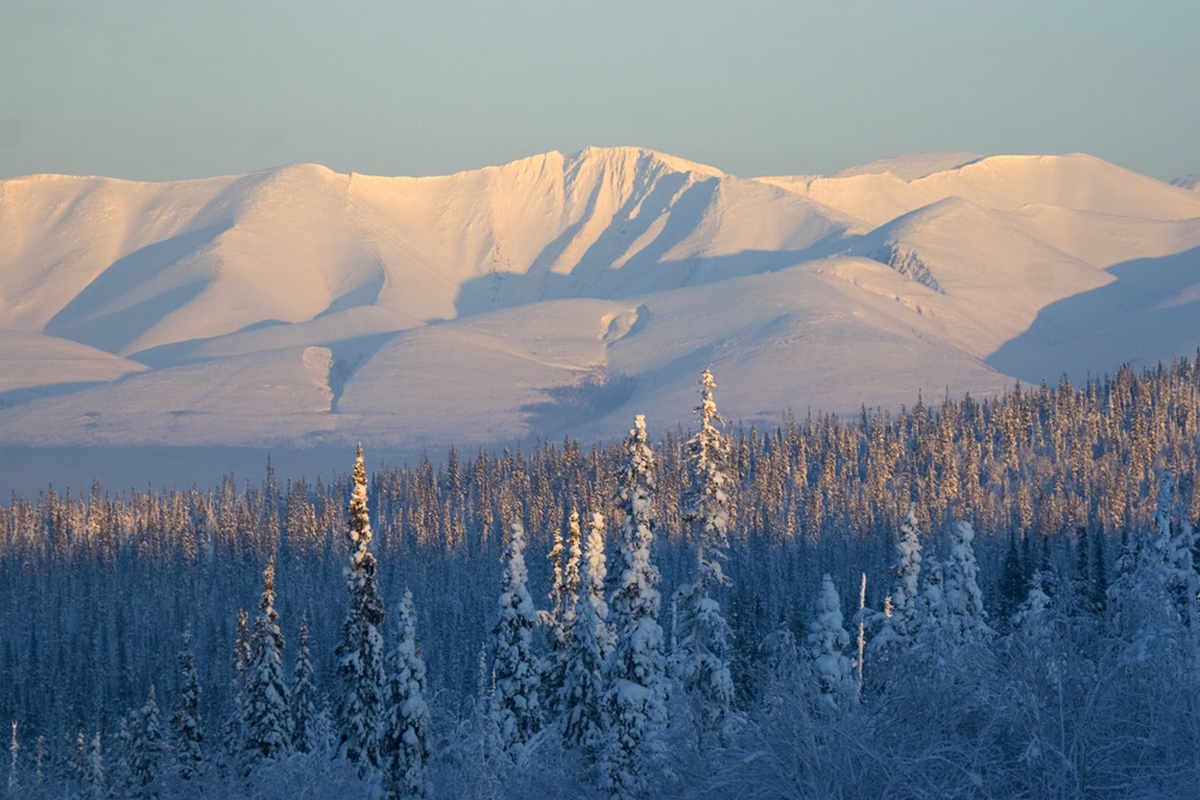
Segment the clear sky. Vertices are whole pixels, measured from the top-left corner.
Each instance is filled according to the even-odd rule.
[[[0,0],[0,176],[53,172],[161,180],[246,172],[292,162],[317,162],[341,171],[394,175],[440,174],[508,161],[549,150],[574,151],[588,145],[644,145],[741,175],[821,173],[903,153],[951,149],[985,154],[1086,152],[1164,180],[1200,171],[1200,2],[991,1],[890,2],[704,2],[509,2],[305,2],[301,0]]]

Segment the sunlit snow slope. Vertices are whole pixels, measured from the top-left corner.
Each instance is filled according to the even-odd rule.
[[[972,154],[928,154],[879,162],[828,175],[740,179],[714,168],[636,148],[590,148],[570,156],[551,152],[502,166],[442,177],[392,178],[337,174],[320,166],[294,165],[242,176],[160,184],[46,175],[0,180],[0,445],[250,445],[288,448],[362,441],[409,449],[619,435],[640,412],[661,430],[689,420],[700,370],[714,369],[724,415],[742,421],[778,421],[781,413],[911,404],[918,391],[988,394],[1013,383],[1112,370],[1123,360],[1143,364],[1195,352],[1200,331],[1200,196],[1084,155],[980,157]]]

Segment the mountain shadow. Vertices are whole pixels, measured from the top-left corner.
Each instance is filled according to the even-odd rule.
[[[113,353],[119,353],[165,317],[187,304],[203,291],[211,279],[203,276],[147,294],[143,290],[177,262],[210,246],[223,233],[233,227],[232,220],[219,223],[183,233],[168,239],[148,245],[117,260],[92,281],[48,322],[44,330],[46,334],[83,343]]]
[[[1074,378],[1110,373],[1123,363],[1147,365],[1176,356],[1193,356],[1200,345],[1200,247],[1172,255],[1127,261],[1106,270],[1117,279],[1096,289],[1070,296],[1044,307],[1026,332],[1007,342],[985,360],[990,366],[1004,373],[1034,384],[1070,373]]]

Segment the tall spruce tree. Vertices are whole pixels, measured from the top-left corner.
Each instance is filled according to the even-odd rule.
[[[1002,634],[1010,629],[1014,615],[1029,596],[1029,582],[1026,578],[1026,573],[1021,562],[1016,540],[1015,533],[1010,533],[1009,544],[1002,566],[1002,572],[1000,584],[1000,601],[998,627]],[[1086,536],[1083,537],[1082,545],[1086,554]]]
[[[317,693],[314,681],[314,673],[309,642],[310,636],[306,613],[302,616],[297,645],[297,654],[293,672],[292,688],[293,746],[296,751],[302,753],[316,752],[322,746],[318,733]]]
[[[184,634],[183,645],[178,657],[182,681],[180,703],[172,719],[175,737],[175,748],[180,778],[186,781],[196,778],[204,763],[203,743],[204,737],[199,718],[200,687],[190,643],[190,631]]]
[[[513,521],[506,554],[506,565],[502,579],[498,619],[493,631],[493,677],[494,689],[491,700],[491,716],[498,728],[503,748],[510,757],[515,757],[520,748],[541,728],[542,714],[539,695],[541,664],[533,650],[533,630],[537,623],[537,614],[527,587],[527,575],[524,559],[525,537],[523,524]]]
[[[140,800],[157,796],[161,777],[163,763],[169,752],[169,746],[163,730],[156,698],[155,687],[151,685],[147,700],[141,708],[133,713],[130,728],[129,760],[130,780],[130,795]]]
[[[667,684],[665,678],[664,636],[658,620],[661,601],[657,587],[661,576],[650,560],[653,537],[652,500],[655,487],[653,452],[648,444],[644,416],[638,415],[625,443],[626,460],[619,478],[619,495],[624,517],[621,533],[619,566],[622,572],[611,602],[617,641],[610,663],[605,705],[606,717],[606,740],[601,766],[601,783],[616,797],[639,795],[647,791],[650,772],[662,757],[661,733],[666,723]]]
[[[234,707],[232,712],[226,719],[223,734],[225,754],[236,761],[243,751],[245,739],[244,721],[248,712],[246,689],[248,672],[251,658],[249,620],[248,612],[244,609],[239,609],[237,613],[236,636],[231,658],[233,673],[233,685]],[[223,759],[217,765],[224,770],[225,763]]]
[[[691,481],[684,520],[695,528],[696,579],[677,592],[676,602],[682,613],[677,632],[677,652],[673,654],[679,679],[690,700],[692,715],[701,747],[723,736],[724,728],[732,708],[734,690],[729,661],[731,631],[714,593],[731,584],[723,568],[727,559],[731,483],[725,471],[729,453],[726,440],[719,426],[723,424],[713,397],[714,381],[710,371],[705,369],[701,381],[701,404],[695,409],[700,418],[700,429],[686,444],[686,455]]]
[[[577,613],[576,608],[580,584],[581,534],[578,511],[573,509],[568,520],[568,534],[565,548],[561,533],[556,529],[554,536],[554,545],[548,557],[552,562],[553,582],[549,598],[551,607],[548,612],[539,612],[540,621],[547,627],[550,647],[550,652],[544,662],[545,672],[542,683],[542,693],[548,713],[553,717],[561,713],[564,676]]]
[[[107,795],[106,788],[107,788],[105,768],[103,759],[101,734],[98,730],[93,736],[86,753],[84,767],[81,782],[82,796],[88,800],[100,800]]]
[[[951,634],[962,640],[971,639],[988,634],[990,630],[986,622],[982,592],[977,582],[978,566],[973,547],[974,529],[970,522],[963,520],[953,524],[950,553],[945,568],[944,594],[946,607],[946,620]]]
[[[588,536],[580,573],[580,589],[576,604],[576,621],[566,660],[561,725],[564,744],[582,747],[589,759],[597,758],[604,743],[604,722],[603,703],[606,665],[613,648],[613,633],[608,624],[608,609],[604,594],[604,586],[607,573],[605,558],[605,522],[602,514],[594,512],[588,526]]]
[[[830,575],[824,574],[814,610],[815,618],[810,626],[807,642],[821,702],[829,709],[840,709],[845,707],[848,698],[853,696],[851,690],[852,668],[851,661],[843,652],[850,642],[850,636],[845,629],[839,595]]]
[[[260,761],[280,758],[292,752],[293,725],[289,703],[289,694],[283,673],[282,654],[284,639],[278,623],[278,615],[274,607],[275,598],[274,561],[273,556],[264,570],[262,594],[251,640],[251,659],[246,682],[246,715],[243,722],[246,738],[244,748],[246,766],[252,766]]]
[[[384,773],[384,787],[389,797],[398,798],[426,797],[427,792],[426,767],[430,754],[431,719],[426,699],[426,667],[416,636],[416,614],[411,592],[406,590],[399,611],[399,628],[395,646],[390,655],[388,709],[382,740],[382,755],[385,760]]]
[[[385,708],[384,646],[379,630],[385,619],[385,610],[378,593],[375,559],[368,549],[372,536],[367,504],[367,480],[361,445],[358,445],[353,476],[354,483],[348,510],[348,539],[353,549],[347,583],[350,606],[336,653],[342,686],[338,707],[339,741],[337,755],[357,766],[361,775],[368,768],[380,768],[379,736]]]

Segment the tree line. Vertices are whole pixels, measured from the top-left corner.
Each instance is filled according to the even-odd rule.
[[[135,787],[161,792],[203,769],[206,780],[251,781],[311,753],[338,756],[319,769],[322,781],[374,780],[393,794],[461,790],[467,771],[508,792],[556,758],[570,760],[578,787],[625,797],[683,781],[678,762],[702,753],[706,781],[798,783],[810,795],[886,775],[906,792],[951,790],[1002,780],[1028,794],[1119,793],[1132,787],[1194,785],[1196,667],[1192,578],[1198,378],[1194,364],[1184,360],[1138,374],[1127,368],[1083,386],[1021,388],[979,403],[970,397],[905,410],[785,420],[775,431],[722,430],[706,375],[697,433],[667,432],[653,448],[642,425],[620,446],[543,445],[531,453],[507,452],[377,471],[370,481],[362,464],[331,485],[267,479],[240,489],[231,477],[215,490],[72,494],[13,499],[0,516],[0,594],[5,594],[0,713],[14,722],[9,777],[14,786]],[[286,658],[277,602],[298,632],[296,654]],[[1129,730],[1133,696],[1147,702],[1148,730]],[[349,609],[330,592],[348,563]],[[903,744],[878,740],[883,723],[911,734]],[[166,753],[172,766],[140,764],[135,752]],[[250,629],[247,591],[259,586],[258,612]],[[156,702],[181,698],[164,726]],[[381,596],[402,597],[399,614],[386,615]],[[528,586],[550,586],[540,612]],[[746,752],[771,769],[745,770]],[[417,723],[396,716],[406,706],[419,710]],[[532,545],[551,554],[526,563]],[[997,685],[1022,702],[996,699]],[[186,737],[207,730],[207,747]],[[348,685],[375,687],[349,697]]]

